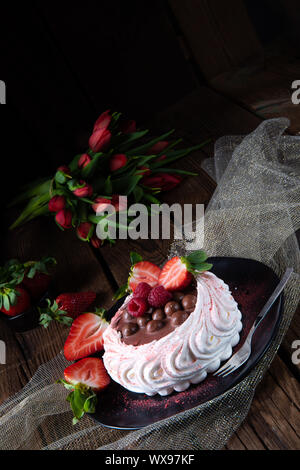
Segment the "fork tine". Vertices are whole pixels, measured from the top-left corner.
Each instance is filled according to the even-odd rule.
[[[236,365],[233,365],[231,366],[226,370],[219,375],[219,376],[224,377],[225,377],[233,372],[237,367]]]
[[[219,375],[224,372],[229,368],[231,367],[231,365],[230,361],[227,361],[224,365],[217,370],[213,375]]]

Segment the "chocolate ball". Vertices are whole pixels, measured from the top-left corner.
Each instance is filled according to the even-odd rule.
[[[179,291],[175,291],[171,294],[173,294],[173,299],[178,302],[182,302],[181,301],[185,295],[183,292]]]
[[[155,309],[152,315],[152,319],[155,320],[163,320],[166,316],[163,310],[159,308],[158,308],[156,309]]]
[[[140,328],[142,328],[146,327],[147,323],[152,319],[150,314],[145,314],[142,316],[137,318],[137,323]]]
[[[196,296],[195,296],[191,294],[188,294],[184,296],[182,300],[182,305],[185,310],[189,310],[194,308],[196,304],[197,299]]]
[[[137,324],[135,323],[128,323],[124,328],[123,326],[122,332],[123,336],[127,337],[132,335],[135,334],[138,330],[139,329]]]
[[[173,313],[181,309],[181,307],[179,303],[175,301],[171,301],[167,303],[164,308],[165,314],[169,316],[173,315]]]
[[[135,321],[135,318],[126,310],[123,314],[123,318],[127,323],[127,321],[130,322]]]
[[[152,321],[148,322],[147,327],[146,326],[148,332],[151,333],[152,333],[162,328],[163,328],[164,324],[162,321],[158,320],[150,320]]]
[[[149,306],[149,307],[146,312],[147,313],[152,314],[154,310],[154,307]]]
[[[180,325],[187,319],[189,315],[186,311],[180,310],[178,311],[176,311],[172,316],[172,323],[176,326]]]

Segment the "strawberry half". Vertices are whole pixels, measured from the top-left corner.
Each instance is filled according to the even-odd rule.
[[[131,264],[131,268],[130,273],[127,284],[124,285],[115,293],[114,298],[116,300],[122,297],[129,292],[134,292],[139,283],[147,283],[150,287],[154,287],[158,284],[158,280],[161,272],[161,269],[153,263],[147,261],[143,261],[141,256],[137,253],[131,252],[130,254]]]
[[[91,388],[93,391],[98,392],[104,389],[108,386],[110,382],[110,378],[106,370],[102,359],[90,357],[91,358],[85,358],[67,367],[64,371],[64,377],[67,382],[73,385],[83,384]]]
[[[144,282],[148,284],[152,287],[155,287],[158,283],[158,281],[161,271],[159,267],[152,263],[147,261],[142,261],[135,264],[132,269],[129,279],[129,285],[130,289],[134,292],[139,283]]]
[[[72,391],[67,398],[70,403],[74,415],[73,424],[75,424],[81,419],[85,412],[90,413],[94,413],[96,409],[97,401],[96,393],[106,388],[110,382],[110,378],[105,368],[102,360],[98,358],[85,358],[67,367],[64,372],[64,380],[57,381],[64,385],[67,389]]]
[[[55,320],[66,325],[70,326],[75,318],[87,311],[87,310],[96,299],[96,293],[92,292],[81,292],[77,293],[64,293],[59,295],[53,303],[52,305],[49,299],[46,300],[48,304],[46,308],[39,308],[40,314],[40,324],[46,328],[47,328],[52,320]]]
[[[212,264],[206,263],[207,257],[204,251],[198,250],[185,257],[174,257],[167,262],[164,266],[159,277],[159,284],[165,287],[169,291],[181,290],[188,286],[193,279],[193,275],[197,275],[212,268]]]
[[[68,337],[64,346],[64,354],[67,360],[71,361],[80,359],[91,355],[103,349],[103,334],[108,326],[108,322],[100,315],[92,313],[86,313],[79,316],[72,324]]]

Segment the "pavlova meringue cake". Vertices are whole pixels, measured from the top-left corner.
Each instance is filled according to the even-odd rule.
[[[239,334],[242,328],[241,313],[227,285],[213,273],[206,271],[212,266],[207,264],[205,253],[198,251],[185,258],[174,257],[161,270],[150,262],[140,261],[132,267],[129,285],[133,286],[132,292],[115,315],[103,336],[105,353],[102,359],[111,378],[130,391],[152,395],[158,394],[164,396],[176,391],[184,391],[192,384],[196,384],[204,380],[209,372],[213,372],[219,368],[221,361],[228,359],[232,354],[232,349],[239,341]]]

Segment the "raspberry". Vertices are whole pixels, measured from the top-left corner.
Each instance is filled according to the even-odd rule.
[[[129,303],[127,308],[129,313],[134,317],[139,317],[143,315],[147,310],[148,308],[148,304],[146,300],[142,298],[138,297],[133,297],[135,298],[131,299]]]
[[[147,300],[149,294],[151,290],[151,286],[148,283],[144,282],[140,282],[137,286],[134,292],[134,297],[137,297]]]
[[[172,294],[168,291],[162,286],[159,286],[152,288],[148,296],[148,301],[151,306],[156,307],[163,307],[166,303],[172,299]]]

